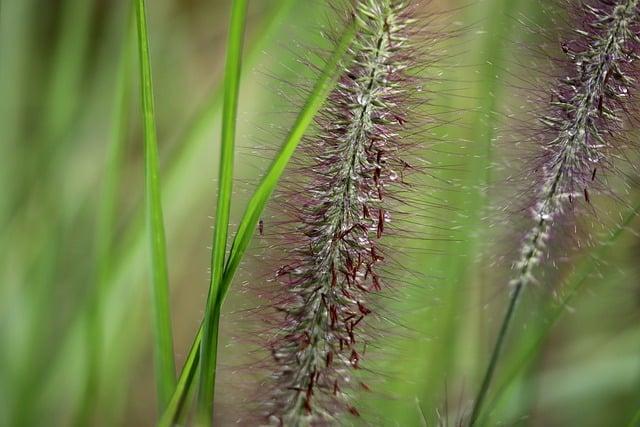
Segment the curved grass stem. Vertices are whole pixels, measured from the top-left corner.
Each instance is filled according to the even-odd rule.
[[[513,290],[510,299],[509,304],[494,346],[489,363],[484,375],[481,386],[475,400],[469,423],[470,427],[474,425],[478,418],[482,409],[482,405],[485,399],[495,371],[500,354],[506,338],[509,327],[513,318],[516,306],[523,289],[523,283],[518,283]]]
[[[532,339],[528,339],[521,347],[522,348],[507,365],[507,371],[494,389],[493,395],[488,407],[489,411],[497,404],[518,375],[525,369],[540,352],[540,348],[548,339],[553,329],[567,309],[571,301],[575,299],[587,280],[596,270],[598,266],[606,262],[607,256],[613,245],[628,231],[630,226],[640,213],[640,203],[636,203],[623,218],[622,222],[609,232],[608,236],[594,253],[590,254],[583,259],[563,286],[563,296],[560,301],[551,302],[545,309],[543,318],[548,320],[541,325],[539,330]],[[485,415],[477,418],[482,425],[487,415],[485,410]]]

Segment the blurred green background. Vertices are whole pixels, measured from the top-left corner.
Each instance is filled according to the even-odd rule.
[[[153,425],[156,415],[149,324],[148,265],[141,212],[143,183],[142,142],[134,39],[130,37],[128,0],[0,0],[0,347],[0,425]],[[445,206],[426,213],[415,235],[435,238],[414,241],[409,249],[397,242],[405,282],[385,304],[399,326],[382,342],[374,343],[367,362],[372,370],[363,374],[373,391],[357,396],[363,419],[345,418],[345,423],[392,426],[453,425],[468,412],[506,304],[510,246],[518,240],[497,213],[506,176],[518,173],[522,166],[508,162],[509,116],[527,108],[515,87],[524,67],[513,67],[522,53],[514,42],[543,43],[527,27],[536,22],[547,25],[538,3],[526,0],[435,0],[421,7],[446,12],[444,29],[460,34],[441,46],[444,62],[428,72],[437,76],[431,110],[446,122],[432,131],[436,145],[422,154],[435,165],[418,196]],[[614,182],[625,199],[618,203],[594,197],[605,226],[586,226],[591,234],[609,243],[599,249],[584,247],[546,276],[548,284],[528,290],[517,316],[483,419],[489,425],[554,426],[629,426],[640,407],[640,255],[639,224],[632,217],[620,234],[610,235],[640,200],[640,194],[622,179]],[[201,319],[206,297],[211,227],[215,198],[220,87],[229,2],[224,0],[152,0],[148,5],[170,271],[175,353],[180,367]],[[328,47],[320,32],[336,24],[323,0],[300,0],[283,9],[281,0],[256,0],[251,2],[240,105],[238,172],[232,218],[237,218],[292,119],[299,84],[314,75],[299,59],[312,46]],[[253,255],[247,258],[225,307],[216,407],[217,425],[232,425],[241,420],[258,373],[250,368],[254,348],[241,338],[253,320],[238,310],[257,304],[244,285],[270,268],[257,237]],[[91,359],[96,318],[101,327],[99,358]],[[99,360],[97,390],[91,389],[91,360]],[[276,205],[265,218],[265,228],[278,215]],[[563,296],[570,296],[569,307],[561,305]]]

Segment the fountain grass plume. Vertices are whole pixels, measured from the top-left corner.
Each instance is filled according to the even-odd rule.
[[[289,243],[271,286],[277,289],[270,294],[275,314],[266,342],[272,357],[269,376],[261,388],[263,415],[269,423],[277,425],[312,425],[332,423],[342,413],[360,414],[350,398],[355,388],[368,387],[356,380],[354,371],[360,369],[367,343],[367,335],[362,328],[375,306],[372,296],[388,286],[381,271],[388,260],[380,240],[397,222],[395,207],[412,188],[406,178],[421,168],[411,151],[425,137],[416,130],[414,108],[423,94],[422,83],[415,72],[426,46],[416,40],[425,33],[414,18],[414,8],[411,2],[394,0],[363,0],[352,2],[350,14],[358,26],[358,33],[351,47],[351,58],[343,63],[343,72],[325,107],[316,119],[317,133],[303,144],[298,157],[299,167],[290,175],[284,203],[278,207],[290,220],[284,222],[282,233]]]
[[[616,153],[625,150],[624,128],[625,116],[634,109],[631,101],[637,82],[637,61],[640,48],[638,35],[640,11],[640,0],[590,0],[582,3],[573,21],[576,27],[571,38],[561,42],[564,60],[561,67],[565,75],[553,85],[548,97],[547,113],[538,117],[542,130],[534,144],[538,145],[541,153],[532,173],[536,178],[534,203],[530,211],[532,225],[521,243],[519,256],[514,265],[515,274],[511,282],[512,296],[483,383],[476,399],[470,420],[471,426],[475,423],[487,392],[508,327],[523,289],[536,281],[536,268],[548,261],[547,247],[557,228],[567,220],[569,212],[578,212],[580,208],[590,204],[590,190],[604,188],[605,181],[601,178],[610,170]],[[566,2],[568,10],[573,12],[573,6]]]

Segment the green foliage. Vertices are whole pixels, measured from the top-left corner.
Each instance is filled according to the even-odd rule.
[[[269,241],[255,234],[261,218],[267,231],[280,219],[271,198],[302,137],[312,131],[312,121],[334,81],[336,67],[354,35],[348,29],[322,71],[309,67],[326,43],[318,33],[336,31],[324,1],[270,0],[248,2],[242,73],[224,70],[225,51],[239,64],[238,37],[228,51],[225,37],[232,1],[177,2],[169,0],[136,1],[142,93],[133,92],[134,42],[127,40],[127,12],[132,2],[1,0],[0,21],[0,290],[0,425],[152,425],[161,411],[160,426],[188,425],[201,376],[200,405],[210,414],[216,373],[215,425],[234,423],[251,405],[241,404],[253,382],[254,347],[244,338],[253,327],[243,312],[262,303],[246,291],[264,277],[270,259],[260,254]],[[443,45],[443,60],[426,71],[435,97],[419,111],[444,120],[424,137],[434,144],[419,155],[428,162],[425,184],[416,204],[432,206],[433,210],[412,212],[411,242],[390,238],[389,250],[407,270],[396,271],[398,294],[381,301],[397,334],[368,346],[366,361],[373,373],[361,372],[372,391],[356,394],[363,419],[345,418],[345,424],[396,425],[455,424],[460,413],[469,414],[508,300],[508,247],[516,238],[496,226],[494,206],[503,203],[506,177],[521,176],[516,164],[503,161],[512,147],[505,141],[525,102],[517,88],[532,77],[515,66],[520,54],[513,41],[558,48],[529,30],[546,26],[539,1],[479,0],[422,2],[435,10],[447,9],[448,30],[462,32]],[[528,287],[515,314],[492,385],[479,418],[478,425],[638,425],[638,271],[637,171],[624,169],[625,179],[610,180],[624,201],[592,195],[597,221],[580,224],[594,239],[544,274],[544,284]],[[212,327],[208,339],[207,368],[198,372],[204,317]],[[215,218],[213,254],[209,254],[212,197],[221,197]],[[174,356],[182,371],[175,379]],[[157,374],[149,361],[158,355]],[[222,102],[226,90],[238,95]],[[131,105],[140,100],[143,114]],[[229,114],[239,103],[237,119]],[[212,266],[209,287],[206,268]]]

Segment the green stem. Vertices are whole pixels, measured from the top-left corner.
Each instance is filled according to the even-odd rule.
[[[513,318],[516,306],[523,289],[523,283],[519,282],[513,290],[506,313],[504,318],[495,344],[492,353],[489,364],[486,371],[479,391],[476,398],[469,423],[470,427],[474,425],[480,414],[481,409],[495,371],[497,364],[508,330],[510,324]]]
[[[139,49],[141,93],[144,124],[145,191],[146,219],[149,235],[150,250],[151,256],[154,333],[156,377],[159,410],[163,411],[170,399],[175,387],[175,367],[169,301],[169,285],[166,252],[166,245],[158,168],[158,153],[149,47],[146,14],[145,0],[136,0],[136,9]]]
[[[220,164],[218,196],[212,250],[210,283],[203,330],[200,360],[202,364],[200,372],[200,380],[198,393],[197,420],[198,425],[210,425],[213,413],[213,403],[215,387],[219,317],[219,311],[222,301],[219,287],[223,274],[228,232],[231,201],[233,189],[233,169],[238,101],[242,61],[242,56],[248,0],[234,0],[232,4],[225,72],[225,87],[223,109]]]
[[[194,378],[196,374],[200,356],[200,347],[203,329],[202,323],[198,330],[182,369],[176,388],[168,405],[158,424],[158,427],[170,427],[176,424],[181,414],[183,413],[184,405],[192,385]]]

